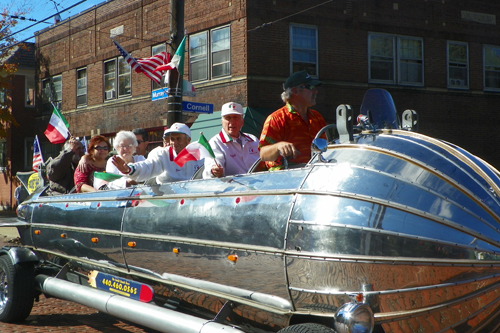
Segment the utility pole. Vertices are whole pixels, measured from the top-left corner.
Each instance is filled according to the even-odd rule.
[[[168,86],[167,109],[167,126],[170,127],[173,123],[182,122],[182,76],[180,76],[177,70],[171,70]],[[178,47],[184,35],[184,0],[171,0],[171,12],[172,14],[170,23],[171,39],[173,47]],[[175,54],[175,48],[171,54]]]

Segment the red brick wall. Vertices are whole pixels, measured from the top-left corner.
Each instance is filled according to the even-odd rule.
[[[34,126],[35,108],[25,108],[25,75],[17,75],[13,77],[12,86],[12,90],[9,95],[12,100],[11,111],[19,126],[10,126],[8,131],[7,144],[7,153],[6,151],[7,163],[6,168],[4,172],[0,173],[0,210],[9,209],[15,209],[14,191],[19,183],[15,176],[18,171],[30,171],[30,168],[24,168],[24,143],[25,137],[34,137]],[[28,161],[29,166],[31,166],[31,161]]]

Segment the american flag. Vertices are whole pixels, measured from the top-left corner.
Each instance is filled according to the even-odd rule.
[[[32,169],[37,172],[39,168],[43,163],[43,159],[41,150],[39,142],[37,135],[36,135],[34,140],[33,147],[33,165]]]
[[[162,52],[158,54],[148,58],[140,59],[136,59],[131,56],[123,49],[119,43],[112,38],[115,45],[118,49],[120,53],[135,72],[144,74],[157,83],[161,85],[161,79],[162,77],[160,73],[154,71],[158,66],[166,64],[169,62],[170,55],[166,52]]]

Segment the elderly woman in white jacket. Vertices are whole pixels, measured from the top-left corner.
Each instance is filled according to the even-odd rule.
[[[119,131],[113,141],[113,145],[117,152],[117,155],[127,163],[133,163],[145,160],[144,156],[140,155],[134,155],[136,148],[138,144],[136,137],[134,133],[130,131]],[[111,189],[123,188],[138,184],[134,181],[126,177],[121,178],[108,183],[106,188]],[[111,157],[107,162],[106,168],[106,172],[118,174],[122,174],[116,167],[112,162]]]

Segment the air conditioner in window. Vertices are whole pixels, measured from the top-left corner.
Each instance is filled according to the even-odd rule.
[[[465,80],[455,79],[451,79],[450,82],[450,86],[465,87],[466,85]]]
[[[115,96],[115,91],[113,90],[108,90],[110,91],[105,91],[105,98],[106,100],[111,99],[113,99]]]

